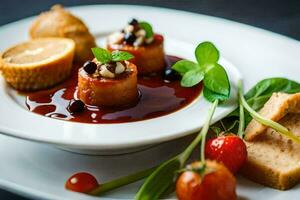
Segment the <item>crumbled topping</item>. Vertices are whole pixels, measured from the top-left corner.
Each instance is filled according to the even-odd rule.
[[[123,30],[116,32],[112,33],[108,38],[108,43],[113,44],[126,44],[136,46],[136,47],[145,45],[149,44],[153,42],[153,37],[149,38],[146,38],[146,31],[140,27],[140,26],[137,20],[133,19],[127,26],[125,26]]]
[[[101,62],[97,61],[93,61],[97,66],[97,68],[93,74],[90,75],[95,78],[100,77],[109,78],[113,78],[117,77],[117,76],[122,74],[122,73],[130,71],[130,69],[126,67],[126,64],[121,62],[114,62],[102,64]]]

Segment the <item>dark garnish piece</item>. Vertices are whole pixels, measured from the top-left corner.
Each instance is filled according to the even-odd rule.
[[[133,25],[134,26],[138,25],[138,19],[137,21],[134,17],[129,23],[129,25]]]
[[[97,67],[97,66],[94,62],[90,61],[86,61],[83,66],[84,71],[88,73],[88,74],[92,74],[96,71]]]
[[[71,113],[78,113],[83,111],[85,107],[85,104],[80,100],[78,100],[72,99],[69,104],[68,109]]]
[[[65,185],[66,189],[77,192],[86,193],[91,191],[98,187],[99,185],[95,177],[92,175],[88,173],[84,172],[80,172],[73,175],[68,179]]]
[[[111,62],[107,64],[106,63],[106,67],[110,72],[115,73],[116,66],[116,62]]]
[[[126,43],[127,44],[132,45],[135,41],[137,39],[135,35],[132,33],[126,33],[124,37],[124,39]]]
[[[173,81],[180,80],[181,78],[180,74],[176,71],[170,68],[167,68],[163,73],[163,78],[168,81]]]

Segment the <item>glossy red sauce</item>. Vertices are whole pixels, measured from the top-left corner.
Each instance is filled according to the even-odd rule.
[[[30,111],[49,117],[63,120],[87,123],[118,123],[138,121],[158,117],[169,114],[184,107],[193,101],[199,94],[202,88],[201,84],[191,88],[185,88],[180,86],[180,81],[175,81],[169,82],[164,80],[160,74],[149,76],[142,76],[138,78],[138,88],[141,94],[138,102],[134,105],[128,107],[118,108],[110,108],[91,106],[86,106],[86,110],[80,113],[71,114],[67,108],[71,99],[76,98],[77,77],[78,67],[75,68],[70,78],[61,84],[51,89],[39,91],[27,94],[26,101],[26,105]],[[181,58],[171,56],[166,56],[166,65],[170,66]]]

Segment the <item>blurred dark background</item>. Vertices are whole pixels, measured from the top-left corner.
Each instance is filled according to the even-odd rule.
[[[93,4],[125,4],[148,5],[160,7],[164,7],[188,11],[215,16],[224,18],[259,27],[291,37],[300,40],[300,0],[118,0],[62,0],[58,1],[50,0],[1,0],[0,5],[0,26],[26,17],[39,14],[42,11],[49,9],[54,4],[59,3],[65,6],[71,6]],[[29,200],[2,190],[0,190],[0,200]],[[5,165],[5,161],[1,163]]]

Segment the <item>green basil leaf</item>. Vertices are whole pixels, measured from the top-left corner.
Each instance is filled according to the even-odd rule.
[[[200,67],[197,63],[187,60],[179,60],[181,61],[177,61],[172,67],[172,69],[173,69],[182,75],[183,75],[188,72],[188,71],[193,70],[200,68]]]
[[[209,42],[201,42],[197,47],[195,51],[195,55],[197,60],[200,65],[207,63],[217,63],[219,59],[219,52],[217,48],[215,47],[213,43]]]
[[[160,198],[168,189],[173,183],[174,185],[175,178],[177,171],[181,169],[181,164],[180,160],[177,156],[165,162],[161,165],[146,179],[144,183],[139,190],[135,197],[135,200],[156,200]]]
[[[300,84],[294,81],[284,78],[279,78],[275,77],[277,78],[268,78],[260,81],[253,87],[244,95],[247,102],[253,109],[257,111],[261,109],[266,102],[267,102],[274,92],[295,93],[300,92]],[[239,117],[239,110],[238,108],[229,114],[226,118],[235,117]],[[252,118],[249,113],[245,110],[245,125],[246,125],[250,122]]]
[[[152,27],[148,22],[142,21],[143,22],[139,22],[139,26],[146,31],[146,38],[150,38],[153,37],[154,33]]]
[[[131,54],[127,52],[121,51],[113,51],[111,55],[112,59],[112,61],[116,62],[119,61],[129,60],[135,57]]]
[[[215,93],[225,95],[223,96],[229,97],[230,93],[230,83],[226,72],[224,68],[220,65],[216,63],[214,64],[212,64],[210,68],[206,73],[204,79],[204,84],[207,88]]]
[[[191,87],[196,85],[202,81],[204,77],[204,71],[201,69],[196,69],[186,72],[182,78],[181,82],[181,86],[186,87]]]
[[[275,92],[295,93],[300,91],[300,84],[294,81],[286,79],[287,78],[267,78],[269,79],[265,79],[259,82],[250,90],[249,90],[245,96],[246,100],[249,100],[257,97],[264,96],[269,96],[269,97]]]
[[[203,91],[203,95],[207,101],[208,100],[210,102],[214,102],[216,100],[222,101],[226,101],[229,97],[226,95],[220,94],[210,90],[209,88],[205,87],[204,87]]]
[[[102,63],[106,63],[110,62],[112,58],[111,54],[108,50],[101,48],[99,48],[95,47],[97,48],[92,48],[92,51],[95,57],[98,61]]]

